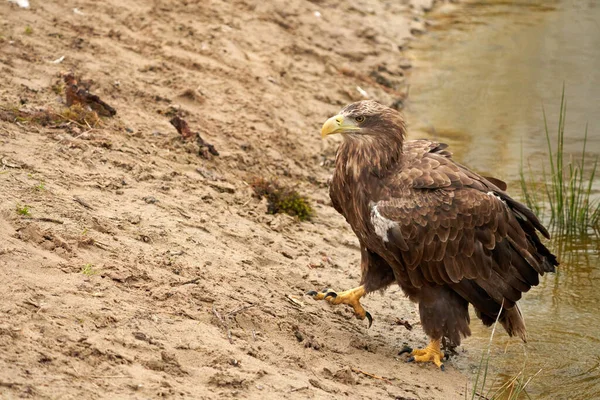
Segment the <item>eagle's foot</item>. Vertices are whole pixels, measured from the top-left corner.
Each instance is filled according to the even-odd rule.
[[[442,370],[444,370],[444,366],[440,359],[444,359],[444,354],[440,348],[441,339],[431,340],[428,346],[424,349],[416,349],[412,351],[411,356],[408,361],[411,362],[413,361],[418,362],[427,362],[431,361],[438,367]]]
[[[307,292],[307,295],[311,295],[315,300],[327,300],[331,305],[346,304],[352,306],[355,314],[357,318],[362,320],[367,318],[369,322],[369,327],[371,326],[373,320],[371,314],[367,311],[364,308],[360,303],[360,298],[366,294],[364,286],[361,286],[338,293],[330,289],[325,289],[321,292],[311,291]]]

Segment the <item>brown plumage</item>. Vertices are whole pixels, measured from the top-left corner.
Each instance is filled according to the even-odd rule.
[[[539,276],[554,271],[558,262],[537,236],[538,232],[547,237],[548,233],[530,209],[513,199],[506,192],[506,184],[498,179],[484,177],[455,162],[444,144],[428,140],[405,141],[405,124],[399,112],[372,101],[362,101],[349,105],[324,125],[322,135],[341,133],[344,139],[338,150],[330,194],[334,208],[344,216],[359,239],[361,250],[362,285],[367,293],[384,288],[396,282],[411,300],[418,303],[423,328],[433,341],[446,337],[457,345],[470,334],[468,304],[472,304],[483,323],[489,326],[495,321],[500,311],[499,321],[508,333],[526,339],[525,325],[517,303],[523,293],[539,283]]]

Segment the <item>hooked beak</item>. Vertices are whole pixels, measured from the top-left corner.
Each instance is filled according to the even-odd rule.
[[[325,123],[322,128],[321,133],[322,139],[331,134],[344,133],[350,131],[355,131],[360,129],[352,119],[346,119],[343,115],[339,114],[328,119]]]

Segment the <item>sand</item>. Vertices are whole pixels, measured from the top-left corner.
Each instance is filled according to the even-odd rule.
[[[262,1],[35,1],[28,9],[0,0],[0,111],[64,113],[63,73],[72,72],[88,83],[91,91],[118,111],[96,126],[71,122],[43,125],[23,119],[0,119],[0,398],[62,399],[133,398],[288,398],[441,399],[462,398],[467,379],[448,362],[445,373],[430,365],[409,364],[398,353],[405,345],[422,346],[428,341],[418,324],[416,309],[396,287],[363,299],[375,320],[370,329],[345,306],[332,306],[303,295],[308,290],[329,287],[340,290],[356,286],[360,277],[358,242],[343,218],[331,206],[326,188],[339,138],[320,140],[320,125],[343,106],[366,95],[387,104],[402,104],[406,90],[405,73],[410,66],[400,50],[426,28],[423,8],[431,8],[431,1],[399,2],[314,0]],[[311,221],[300,222],[287,215],[268,215],[265,201],[255,197],[248,183],[257,176],[275,178],[309,198],[316,212]],[[196,142],[184,142],[168,120],[177,113],[219,151],[219,156],[200,154]],[[397,323],[399,318],[414,324],[412,331]]]

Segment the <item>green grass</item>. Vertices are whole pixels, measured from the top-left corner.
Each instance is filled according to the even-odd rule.
[[[256,197],[260,198],[265,197],[268,203],[267,208],[268,214],[285,213],[296,217],[301,221],[310,220],[313,214],[313,210],[307,197],[300,195],[295,189],[283,186],[275,180],[269,180],[259,177],[251,179],[250,185],[254,190]]]
[[[24,205],[22,206],[18,204],[17,204],[16,208],[16,212],[20,215],[25,216],[29,216],[31,215],[30,208],[28,205]]]
[[[542,164],[542,172],[541,181],[535,178],[528,160],[528,173],[526,174],[522,157],[520,172],[520,180],[523,194],[526,204],[543,219],[549,218],[548,224],[552,232],[561,236],[587,235],[593,232],[600,233],[600,200],[592,198],[594,180],[598,165],[598,155],[591,159],[586,156],[586,150],[588,134],[587,126],[584,134],[581,154],[573,155],[566,155],[564,149],[566,112],[567,108],[563,88],[558,123],[556,144],[553,146],[544,109],[544,123],[548,154],[547,161],[550,165]]]
[[[97,274],[97,271],[92,267],[94,267],[92,263],[88,263],[83,266],[81,271],[83,275],[90,276]]]

